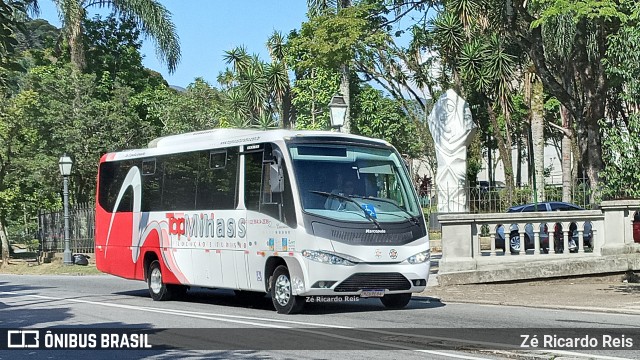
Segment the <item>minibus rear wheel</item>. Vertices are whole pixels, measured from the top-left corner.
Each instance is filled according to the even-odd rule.
[[[410,301],[413,293],[402,293],[400,294],[389,294],[385,295],[380,299],[382,303],[386,308],[393,309],[401,309],[405,307]]]
[[[161,270],[160,263],[155,259],[149,266],[147,273],[148,274],[147,279],[148,286],[151,297],[154,301],[166,301],[172,299],[172,289],[168,285],[163,282],[162,272]]]
[[[299,313],[304,308],[304,297],[292,295],[292,284],[290,275],[288,269],[285,265],[281,265],[276,267],[270,280],[270,293],[273,304],[278,313],[283,314],[292,314]]]

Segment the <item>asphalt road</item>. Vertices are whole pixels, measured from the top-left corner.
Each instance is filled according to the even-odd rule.
[[[308,304],[303,315],[278,315],[273,309],[269,296],[253,303],[241,302],[228,290],[193,289],[181,301],[153,302],[143,282],[130,281],[111,276],[46,276],[2,275],[0,279],[0,331],[11,329],[75,329],[80,332],[118,328],[135,332],[139,329],[150,329],[154,348],[145,350],[0,350],[0,359],[33,358],[113,358],[120,355],[129,358],[257,358],[261,359],[282,358],[298,359],[335,358],[363,359],[380,358],[492,359],[513,357],[552,358],[640,358],[640,315],[633,315],[460,303],[442,303],[429,297],[414,297],[409,306],[402,310],[385,310],[377,299],[365,299],[352,303],[338,303]],[[513,343],[513,337],[520,338],[525,335],[545,335],[566,330],[577,331],[585,336],[601,337],[603,333],[618,336],[617,330],[635,328],[635,335],[626,335],[633,342],[634,350],[550,349],[529,351],[505,349],[495,343]],[[157,346],[160,342],[180,345],[181,349],[162,349]]]

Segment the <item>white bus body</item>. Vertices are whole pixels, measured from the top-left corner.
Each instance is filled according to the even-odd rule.
[[[404,308],[413,293],[423,291],[427,283],[430,264],[428,232],[407,168],[396,150],[385,141],[333,132],[308,131],[216,129],[155,139],[148,148],[105,154],[101,160],[96,207],[96,259],[99,270],[127,278],[147,281],[153,299],[165,300],[193,286],[236,289],[240,294],[269,293],[279,313],[300,312],[305,301],[319,297],[380,297],[385,307]],[[352,193],[342,192],[339,188],[345,185],[354,186]]]

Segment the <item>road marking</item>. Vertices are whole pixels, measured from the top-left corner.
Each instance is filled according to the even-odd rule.
[[[445,352],[428,350],[416,350],[414,351],[420,352],[427,353],[435,355],[443,356],[461,359],[474,360],[487,360],[488,358],[473,357],[471,356],[455,354]]]
[[[628,358],[614,357],[601,355],[597,355],[581,353],[569,351],[559,350],[542,350],[536,352],[543,353],[549,353],[561,355],[575,356],[577,357],[593,359],[612,360],[630,360],[634,358]]]
[[[620,308],[589,307],[563,305],[561,306],[551,305],[537,305],[535,306],[524,306],[527,308],[558,311],[567,310],[574,310],[589,313],[604,313],[608,315],[619,315],[623,316],[636,315],[640,315],[640,309],[636,309],[636,306],[628,306]],[[498,304],[486,302],[474,302],[452,301],[446,303],[450,305],[454,304],[459,305],[475,304],[479,306],[496,307],[504,308],[509,307],[522,308],[522,306],[516,305]]]
[[[171,309],[172,312],[190,314],[217,316],[223,317],[244,319],[251,320],[259,320],[273,322],[287,323],[301,325],[309,325],[313,326],[330,328],[345,329],[356,329],[356,328],[344,326],[324,324],[298,321],[267,318],[255,317],[234,315],[210,313],[195,312],[173,309]]]
[[[133,310],[157,313],[177,315],[208,320],[214,320],[223,322],[227,322],[246,325],[251,325],[272,328],[281,328],[286,329],[291,327],[285,326],[273,325],[247,321],[228,319],[212,316],[193,315],[188,313],[176,312],[171,309],[165,309],[144,307],[129,305],[115,304],[103,302],[98,302],[86,300],[69,298],[62,298],[40,295],[22,294],[14,292],[1,292],[0,294],[6,294],[22,296],[50,300],[66,301],[71,302],[86,304],[109,307]]]
[[[213,313],[187,311],[176,309],[169,309],[146,307],[141,307],[130,305],[122,305],[70,298],[61,298],[47,297],[39,295],[28,295],[10,292],[6,292],[4,293],[24,296],[39,297],[51,300],[66,300],[74,302],[84,303],[103,306],[121,307],[134,310],[149,309],[144,311],[157,312],[170,312],[175,315],[185,315],[190,316],[194,315],[203,316],[206,320],[210,317],[219,317],[236,319],[253,320],[273,322],[322,327],[344,329],[351,329],[352,327],[298,321],[267,318],[245,316]],[[268,324],[264,326],[271,327]]]

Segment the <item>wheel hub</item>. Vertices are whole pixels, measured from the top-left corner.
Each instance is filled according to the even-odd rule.
[[[151,273],[150,276],[150,286],[151,290],[155,293],[159,293],[162,286],[162,277],[160,269],[156,268],[154,268]]]
[[[285,306],[289,303],[291,296],[291,284],[289,278],[285,275],[281,275],[276,279],[275,286],[275,296],[276,300],[281,306]]]
[[[511,248],[516,251],[519,251],[520,249],[520,236],[510,237]]]

